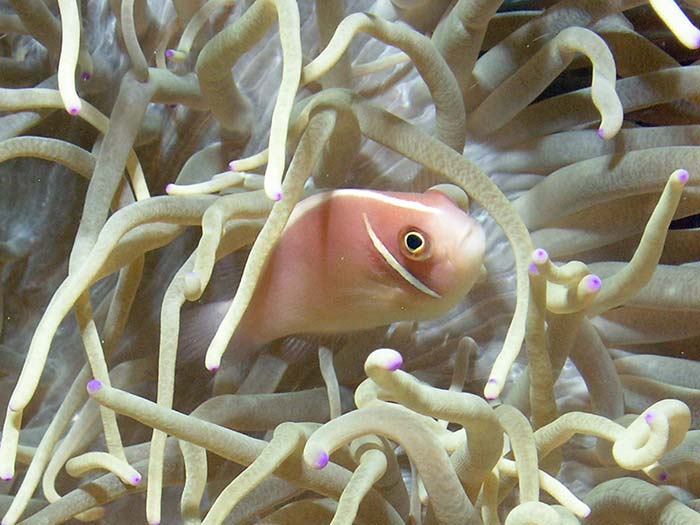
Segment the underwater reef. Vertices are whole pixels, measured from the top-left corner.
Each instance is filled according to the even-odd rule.
[[[0,512],[2,525],[77,523],[484,525],[700,525],[700,64],[700,1],[626,0],[239,0],[11,0],[0,2],[0,386]]]

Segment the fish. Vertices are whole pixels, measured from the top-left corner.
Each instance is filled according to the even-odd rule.
[[[480,276],[485,250],[485,235],[479,223],[459,206],[446,192],[434,189],[421,193],[386,192],[363,189],[338,189],[312,195],[298,203],[292,213],[280,239],[272,251],[260,278],[251,301],[235,332],[229,351],[238,352],[237,348],[258,348],[275,340],[294,334],[339,334],[374,328],[400,321],[433,319],[442,316],[461,302]]]

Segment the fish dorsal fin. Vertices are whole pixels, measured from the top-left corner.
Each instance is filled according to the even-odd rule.
[[[468,195],[459,187],[452,184],[439,184],[429,188],[427,191],[435,191],[441,193],[447,197],[456,205],[464,211],[468,213],[470,204]]]
[[[429,296],[438,299],[442,299],[441,295],[431,289],[412,274],[403,266],[399,262],[382,242],[373,230],[366,213],[362,214],[367,232],[374,247],[388,264],[406,281],[421,292]]]

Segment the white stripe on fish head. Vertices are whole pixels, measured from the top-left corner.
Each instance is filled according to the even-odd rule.
[[[433,207],[414,200],[396,197],[391,194],[371,190],[359,189],[339,189],[315,194],[298,203],[294,209],[287,223],[287,228],[299,220],[309,211],[323,204],[332,199],[339,198],[347,198],[356,199],[360,202],[366,200],[401,209],[414,211],[431,215],[442,212],[439,208]]]

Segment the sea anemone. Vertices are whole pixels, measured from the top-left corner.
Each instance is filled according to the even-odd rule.
[[[697,347],[700,337],[698,192],[700,66],[694,66],[700,33],[690,20],[697,10],[668,0],[636,1],[342,0],[58,1],[57,10],[40,0],[12,0],[0,13],[0,276],[0,406],[7,406],[0,444],[2,525],[83,521],[171,523],[555,524],[700,523],[697,457],[700,410]],[[432,307],[410,303],[358,330],[330,329],[315,318],[300,326],[314,327],[245,351],[238,336],[272,261],[299,212],[319,192],[345,188],[377,192],[385,202],[435,190],[477,221],[486,234],[483,272],[471,275],[447,306],[429,302],[444,298],[403,266],[363,216],[375,258],[389,265],[376,277],[399,280]],[[349,292],[332,325],[352,328]],[[328,290],[308,285],[297,300],[301,305]],[[292,283],[295,266],[287,259],[275,261]],[[409,249],[422,250],[425,237],[416,228]],[[311,263],[322,253],[294,253]]]

